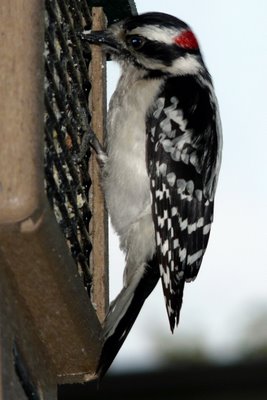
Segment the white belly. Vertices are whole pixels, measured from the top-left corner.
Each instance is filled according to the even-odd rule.
[[[104,188],[107,206],[110,214],[112,224],[119,235],[125,234],[133,223],[144,213],[145,209],[149,209],[150,203],[150,187],[146,164],[146,131],[145,120],[147,112],[153,103],[161,84],[160,80],[139,80],[134,69],[132,73],[130,70],[126,76],[122,76],[116,90],[111,99],[108,118],[108,131],[107,146],[108,160],[104,172]]]

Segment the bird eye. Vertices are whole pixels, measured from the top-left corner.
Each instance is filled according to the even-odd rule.
[[[129,44],[134,50],[138,50],[143,47],[144,43],[145,43],[145,39],[143,37],[139,36],[129,36],[127,39],[128,46]]]

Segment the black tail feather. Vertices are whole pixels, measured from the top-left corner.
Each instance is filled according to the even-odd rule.
[[[145,272],[134,292],[132,300],[123,316],[120,320],[113,333],[105,339],[98,365],[97,372],[99,380],[101,380],[109,368],[121,347],[124,342],[136,319],[145,301],[156,285],[160,277],[158,264],[155,257],[154,257],[145,269]]]

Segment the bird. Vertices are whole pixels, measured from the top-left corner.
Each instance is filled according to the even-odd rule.
[[[83,31],[82,39],[91,45],[101,46],[106,55],[120,65],[121,73],[117,86],[110,100],[107,122],[107,136],[104,148],[98,141],[93,131],[89,131],[90,143],[96,152],[101,168],[102,184],[106,204],[112,224],[119,237],[121,249],[125,252],[125,265],[122,290],[111,303],[103,327],[103,346],[96,374],[101,379],[110,367],[134,323],[145,301],[160,280],[161,282],[171,333],[179,321],[185,283],[196,279],[208,243],[213,216],[214,202],[221,162],[222,146],[222,130],[218,104],[212,80],[202,56],[199,41],[189,25],[174,16],[159,12],[150,12],[132,16],[113,24],[103,31]]]

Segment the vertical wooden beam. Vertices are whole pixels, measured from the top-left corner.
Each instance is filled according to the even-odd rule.
[[[0,46],[0,400],[22,400],[36,396],[27,396],[26,386],[31,389],[33,383],[41,400],[56,399],[56,383],[75,382],[93,379],[101,348],[101,327],[87,296],[73,260],[69,253],[66,242],[51,210],[44,192],[43,141],[43,124],[44,110],[43,103],[44,69],[43,51],[44,47],[44,1],[36,0],[0,0],[0,35],[2,42]],[[29,371],[30,387],[23,383],[29,379],[24,379],[24,370]],[[13,352],[15,341],[17,345],[19,357],[15,357]]]
[[[107,214],[104,203],[103,193],[101,188],[100,171],[95,155],[92,155],[90,163],[90,174],[92,182],[90,190],[90,203],[92,214],[92,218],[90,224],[90,231],[92,235],[92,242],[93,246],[90,258],[90,263],[93,276],[92,301],[96,308],[96,312],[101,323],[104,320],[108,306],[108,229]],[[106,129],[106,61],[105,56],[99,46],[92,46],[91,51],[92,59],[90,65],[90,79],[92,87],[90,93],[90,108],[92,115],[91,125],[100,142],[103,143]],[[102,7],[92,7],[92,30],[103,30],[106,26],[106,20]]]
[[[43,137],[43,44],[44,37],[43,16],[43,1],[37,0],[0,0],[0,35],[1,39],[0,52],[0,223],[11,223],[23,220],[31,215],[41,204],[44,192],[43,187],[43,159],[42,155]]]
[[[15,283],[9,270],[6,270],[6,266],[1,262],[0,297],[0,397],[1,400],[26,400],[30,398],[38,400],[57,400],[57,378],[54,368],[54,364],[48,356],[46,349],[36,334],[36,327],[32,318],[26,309],[23,298],[20,296]],[[32,396],[28,396],[30,392]]]

